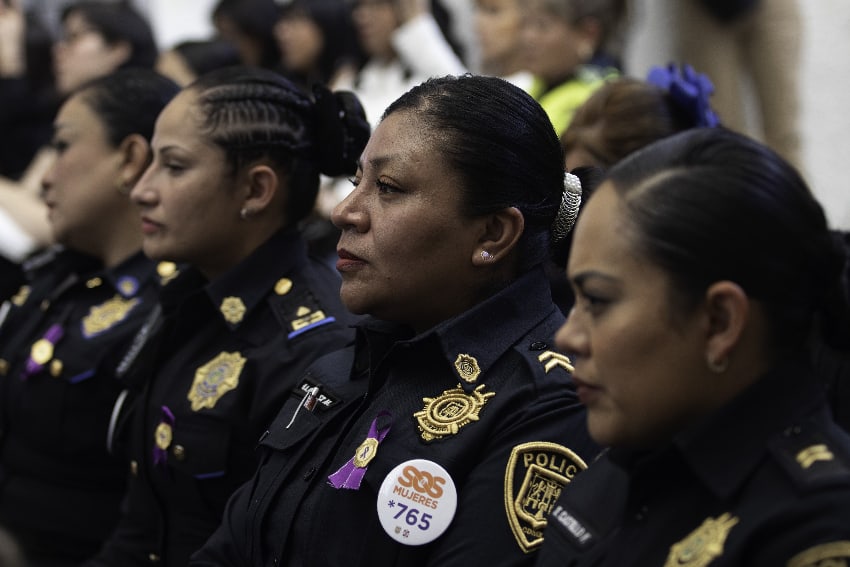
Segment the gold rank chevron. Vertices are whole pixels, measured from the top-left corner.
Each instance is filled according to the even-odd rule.
[[[538,360],[544,364],[545,372],[548,374],[554,367],[561,367],[571,374],[575,370],[570,360],[567,356],[551,351],[545,351],[538,356]]]

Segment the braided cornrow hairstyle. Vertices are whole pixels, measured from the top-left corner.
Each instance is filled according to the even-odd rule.
[[[205,74],[188,88],[197,93],[202,133],[212,143],[222,148],[232,172],[236,175],[242,168],[262,160],[276,169],[287,182],[287,223],[293,225],[304,218],[312,211],[318,190],[320,174],[333,175],[354,174],[356,162],[369,137],[369,126],[362,108],[353,94],[343,92],[333,93],[322,87],[316,87],[314,101],[288,80],[274,72],[257,68],[231,67]]]

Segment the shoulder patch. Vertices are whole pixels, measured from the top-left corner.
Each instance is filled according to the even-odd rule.
[[[826,435],[807,424],[791,427],[769,443],[771,452],[782,467],[791,477],[797,486],[805,488],[815,488],[850,482],[850,467],[845,454],[832,447],[830,440]]]
[[[787,567],[816,567],[839,566],[848,565],[850,562],[850,541],[844,540],[816,545],[796,555],[788,561]]]
[[[570,449],[555,443],[547,442],[530,442],[515,446],[511,452],[506,469],[504,489],[505,507],[510,527],[519,546],[526,553],[533,551],[543,543],[543,533],[549,515],[564,486],[579,472],[587,467],[584,461]]]

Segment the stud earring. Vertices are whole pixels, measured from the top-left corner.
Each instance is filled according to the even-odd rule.
[[[719,374],[725,372],[728,366],[729,358],[716,359],[712,359],[707,356],[706,362],[709,369],[713,372]]]
[[[240,217],[242,220],[246,220],[252,212],[246,207],[240,210]]]
[[[480,254],[483,260],[488,261],[492,260],[493,259],[493,255],[487,251],[486,250],[482,250]]]

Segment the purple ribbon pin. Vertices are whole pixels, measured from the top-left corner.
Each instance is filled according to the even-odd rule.
[[[60,324],[54,324],[49,327],[44,336],[33,344],[30,355],[26,363],[21,379],[25,380],[41,371],[44,367],[53,357],[53,349],[56,343],[61,339],[64,334],[64,330]]]
[[[175,421],[174,413],[166,406],[161,406],[162,417],[155,431],[155,435],[153,451],[153,461],[155,466],[165,466],[167,462],[167,452],[172,440],[173,434],[173,428]]]
[[[377,453],[378,446],[386,436],[392,424],[390,412],[382,409],[373,420],[367,437],[355,451],[354,456],[337,471],[328,477],[329,484],[337,489],[345,489],[358,490],[367,469],[369,463]],[[379,427],[378,422],[382,417],[387,417],[386,424]]]

